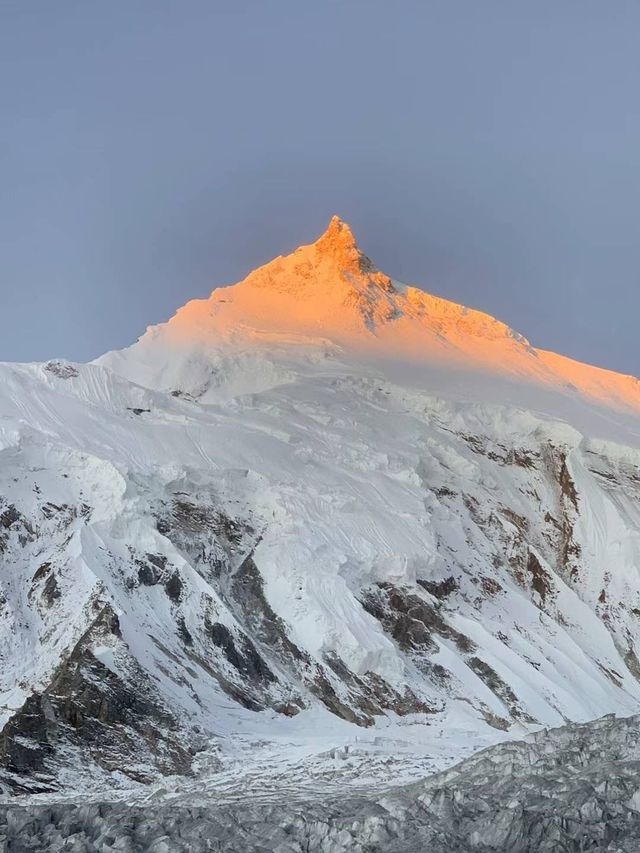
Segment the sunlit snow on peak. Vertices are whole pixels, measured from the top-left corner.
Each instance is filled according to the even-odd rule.
[[[379,270],[360,249],[349,226],[336,215],[316,242],[299,247],[289,255],[276,257],[235,285],[214,289],[209,298],[190,301],[166,323],[150,328],[137,344],[121,352],[108,354],[99,361],[142,385],[166,390],[188,387],[190,392],[216,389],[225,397],[287,382],[302,364],[315,363],[337,353],[352,365],[374,364],[384,372],[405,365],[417,383],[439,392],[450,384],[459,396],[475,398],[478,375],[494,383],[508,382],[512,385],[498,396],[519,404],[529,404],[529,397],[518,388],[537,388],[599,405],[637,412],[640,408],[640,386],[637,380],[535,349],[525,338],[494,317],[397,282]],[[232,378],[239,359],[246,375],[238,385]],[[245,365],[257,378],[255,386],[247,382]]]

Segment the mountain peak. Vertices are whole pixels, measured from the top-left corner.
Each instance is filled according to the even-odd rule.
[[[334,245],[339,244],[357,248],[352,230],[348,224],[338,216],[334,214],[331,218],[325,231],[316,242],[316,245]]]
[[[210,384],[210,365],[230,360],[253,358],[261,363],[258,377],[238,371],[238,388],[263,387],[281,374],[275,363],[284,358],[290,371],[291,359],[298,352],[313,360],[319,352],[341,352],[344,359],[371,359],[380,364],[430,367],[432,375],[475,376],[481,373],[556,390],[569,395],[580,393],[598,404],[640,411],[640,381],[588,366],[536,349],[504,323],[484,313],[390,280],[359,250],[350,227],[335,215],[320,238],[258,268],[237,284],[215,289],[207,299],[191,300],[165,324],[150,328],[137,345],[100,360],[142,385],[186,389],[200,399]],[[194,363],[200,363],[203,371],[194,370]],[[184,354],[176,360],[176,348]]]
[[[362,253],[357,244],[350,226],[335,214],[331,219],[325,231],[313,245],[316,250],[322,258],[330,258],[345,272],[370,272],[374,270],[374,266],[368,257]]]

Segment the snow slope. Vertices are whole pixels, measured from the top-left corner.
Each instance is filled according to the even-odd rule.
[[[164,775],[197,773],[234,781],[251,767],[302,766],[316,778],[347,748],[356,756],[354,776],[413,779],[487,744],[539,727],[592,719],[606,713],[633,714],[640,706],[640,470],[638,381],[539,351],[495,319],[391,281],[360,253],[347,226],[335,217],[321,239],[184,308],[127,349],[86,364],[2,365],[0,371],[0,784],[8,790],[40,791],[146,783]]]

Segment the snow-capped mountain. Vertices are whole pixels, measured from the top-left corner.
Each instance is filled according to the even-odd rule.
[[[349,227],[335,216],[317,242],[271,261],[234,286],[215,289],[207,300],[191,300],[166,323],[152,328],[132,347],[105,356],[97,361],[143,386],[191,395],[202,402],[213,403],[246,393],[269,389],[298,377],[305,364],[315,374],[317,362],[339,362],[343,355],[350,365],[361,364],[369,374],[374,366],[397,380],[428,390],[454,389],[465,399],[486,400],[487,395],[513,404],[544,400],[553,415],[555,409],[583,411],[585,402],[640,414],[640,382],[636,378],[578,363],[562,356],[533,348],[522,335],[490,316],[393,281],[378,270],[358,248]],[[478,385],[483,376],[490,380]]]
[[[253,762],[308,762],[350,747],[354,777],[381,759],[386,781],[424,774],[482,746],[535,728],[640,710],[640,388],[639,381],[538,350],[498,320],[388,279],[360,252],[348,227],[335,217],[318,241],[268,263],[237,284],[189,303],[166,323],[149,329],[133,346],[84,365],[60,362],[0,366],[0,787],[17,792],[147,782],[163,774],[228,774]]]

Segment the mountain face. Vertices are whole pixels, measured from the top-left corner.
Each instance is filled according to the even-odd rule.
[[[61,362],[0,366],[0,787],[11,793],[129,787],[166,777],[241,778],[247,767],[304,767],[318,779],[345,754],[344,774],[403,781],[445,766],[482,746],[571,721],[584,722],[611,712],[629,716],[640,709],[640,386],[636,380],[545,353],[495,319],[390,280],[360,252],[348,227],[335,217],[320,239],[187,306],[128,348],[84,365]]]

